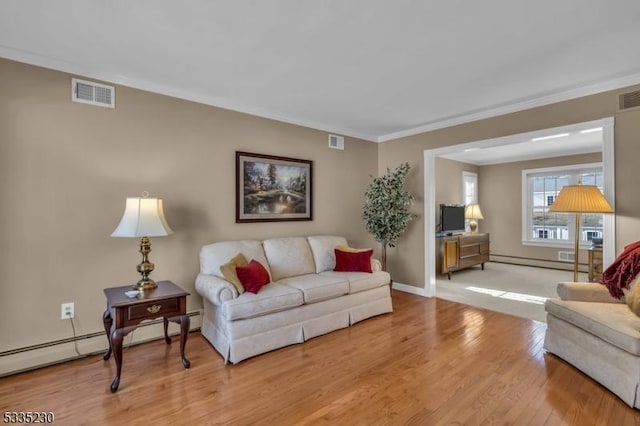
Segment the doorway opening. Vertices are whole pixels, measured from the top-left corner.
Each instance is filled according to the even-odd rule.
[[[424,295],[430,297],[435,296],[436,290],[436,246],[435,242],[436,220],[436,172],[435,168],[436,158],[451,155],[457,153],[473,153],[479,155],[493,148],[498,148],[501,153],[512,151],[522,153],[526,146],[544,140],[553,139],[554,136],[584,132],[596,128],[602,128],[603,193],[611,205],[615,206],[614,159],[614,120],[612,116],[603,119],[529,132],[492,139],[482,140],[424,151],[424,207],[425,229],[424,241],[425,247],[425,276]],[[605,267],[615,259],[615,215],[605,215],[604,221],[603,258]],[[566,155],[571,155],[571,153],[562,154],[537,152],[533,158],[539,158]],[[562,147],[556,138],[554,148]],[[540,148],[536,144],[531,147]],[[518,201],[521,197],[515,197]]]

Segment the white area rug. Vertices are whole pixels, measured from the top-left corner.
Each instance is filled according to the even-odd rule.
[[[490,262],[485,264],[485,271],[478,266],[452,273],[451,281],[444,275],[438,275],[436,283],[436,297],[473,306],[521,317],[539,321],[546,322],[544,303],[547,298],[557,297],[556,288],[558,282],[573,280],[573,272]],[[587,280],[586,274],[580,274],[580,280]]]

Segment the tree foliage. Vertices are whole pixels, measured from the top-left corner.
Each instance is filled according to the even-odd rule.
[[[365,193],[366,199],[362,215],[367,229],[382,246],[384,254],[387,246],[394,247],[397,241],[405,231],[410,220],[417,216],[409,211],[415,197],[403,188],[410,169],[409,163],[405,162],[392,171],[387,168],[386,174],[373,179]]]

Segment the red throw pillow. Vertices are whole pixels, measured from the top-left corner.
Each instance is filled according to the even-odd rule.
[[[352,252],[343,251],[335,248],[336,265],[333,271],[350,272],[365,272],[372,273],[371,264],[371,257],[373,253],[373,249],[367,250],[366,251]]]
[[[261,263],[253,259],[246,265],[236,266],[236,271],[238,278],[246,291],[256,294],[262,287],[270,282],[270,278],[268,272]]]

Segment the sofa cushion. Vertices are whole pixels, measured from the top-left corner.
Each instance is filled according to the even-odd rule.
[[[637,356],[640,356],[640,318],[633,314],[625,304],[569,301],[554,299],[548,299],[545,304],[545,309],[548,313],[588,332],[617,347]]]
[[[315,272],[317,273],[334,270],[335,265],[335,256],[334,249],[338,246],[347,246],[347,242],[344,237],[334,236],[309,236],[307,239],[312,251],[315,264]]]
[[[236,266],[237,275],[244,289],[249,292],[254,293],[258,293],[262,287],[270,282],[269,275],[261,263],[253,259],[246,265],[240,265]]]
[[[220,266],[220,270],[222,274],[224,279],[234,285],[238,293],[239,294],[243,294],[245,290],[237,274],[236,269],[237,266],[243,266],[248,264],[247,260],[241,252],[236,255],[230,261]]]
[[[222,314],[225,319],[230,320],[235,320],[255,317],[296,307],[303,304],[303,295],[301,291],[291,287],[277,283],[271,283],[261,289],[258,294],[246,292],[236,298],[226,301],[222,306]]]
[[[370,273],[362,272],[348,272],[326,271],[319,274],[319,275],[329,277],[341,277],[347,279],[349,282],[349,293],[351,294],[387,285],[390,283],[391,279],[390,274],[384,271],[379,271]]]
[[[304,275],[282,279],[277,282],[300,290],[303,294],[305,304],[316,302],[341,296],[349,293],[349,283],[346,277],[334,276],[323,276],[315,274]]]
[[[200,252],[200,272],[204,274],[214,275],[220,278],[225,278],[220,270],[220,266],[226,263],[233,257],[240,253],[244,255],[246,259],[255,259],[261,263],[270,274],[269,267],[263,250],[262,243],[256,240],[241,240],[237,241],[228,241],[215,243],[203,246]]]
[[[315,267],[312,253],[306,238],[302,237],[291,237],[289,238],[277,238],[264,240],[263,245],[264,251],[269,264],[272,280],[275,281],[294,276],[315,273]]]

